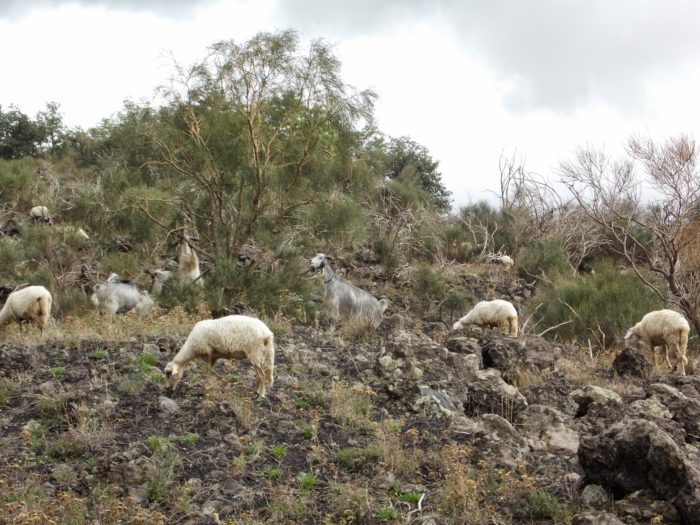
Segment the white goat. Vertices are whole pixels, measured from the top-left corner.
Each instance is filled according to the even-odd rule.
[[[324,285],[324,307],[330,318],[330,330],[334,331],[336,323],[350,319],[368,319],[376,329],[382,322],[384,312],[389,305],[388,299],[378,300],[369,293],[337,276],[332,269],[328,260],[324,254],[320,253],[310,260],[311,270],[322,269]]]
[[[44,286],[30,286],[13,292],[9,295],[5,304],[0,312],[0,325],[13,320],[25,320],[32,321],[38,324],[43,331],[48,325],[51,311],[52,301],[52,297],[49,291]]]
[[[457,330],[467,325],[474,324],[483,328],[486,327],[492,328],[497,326],[502,332],[512,336],[518,336],[518,315],[516,310],[510,302],[503,300],[498,299],[490,301],[482,301],[478,303],[463,317],[453,324],[453,330]]]
[[[39,205],[32,208],[29,213],[31,219],[35,222],[39,220],[52,224],[52,218],[50,217],[48,207]]]
[[[152,295],[157,296],[161,294],[164,283],[172,277],[172,271],[157,269],[149,272],[152,280],[149,291]]]
[[[242,315],[231,315],[217,319],[200,321],[195,324],[182,347],[170,363],[164,369],[169,389],[174,389],[181,378],[188,363],[195,359],[207,360],[210,369],[218,359],[249,360],[253,366],[257,377],[257,393],[261,398],[265,397],[265,387],[273,386],[275,353],[274,344],[274,335],[262,320]]]
[[[664,309],[657,311],[653,311],[643,316],[642,320],[630,328],[625,335],[625,346],[641,349],[651,348],[654,356],[654,364],[658,369],[658,359],[656,347],[660,346],[664,347],[666,360],[669,368],[673,368],[669,359],[668,347],[675,344],[677,361],[676,366],[680,371],[680,375],[685,375],[685,366],[688,362],[686,355],[690,325],[683,315],[672,310]]]
[[[134,309],[140,314],[144,314],[149,309],[154,306],[154,302],[147,292],[140,292],[135,285],[111,281],[106,284],[99,284],[95,286],[94,292],[90,299],[92,303],[101,312],[107,312],[112,314],[125,313]],[[112,274],[118,278],[116,274]]]
[[[184,281],[190,283],[195,282],[201,286],[204,284],[200,276],[201,276],[198,257],[195,251],[191,248],[187,239],[185,239],[181,244],[178,262],[179,262],[179,271],[181,278]]]

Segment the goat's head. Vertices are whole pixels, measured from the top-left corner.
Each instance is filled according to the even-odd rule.
[[[310,260],[310,267],[312,270],[323,269],[326,264],[327,258],[323,253],[319,253]]]
[[[166,382],[166,388],[169,390],[174,390],[181,378],[183,373],[183,368],[175,362],[171,362],[166,365],[164,371]]]

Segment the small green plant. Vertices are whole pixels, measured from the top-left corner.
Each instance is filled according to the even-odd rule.
[[[165,450],[170,446],[170,441],[166,438],[155,436],[149,436],[144,443],[147,449],[153,453],[157,452],[161,452]]]
[[[96,349],[88,356],[91,358],[97,360],[105,359],[108,357],[108,353],[106,350],[102,349]]]
[[[65,367],[57,367],[50,369],[50,371],[51,375],[55,378],[61,378],[65,376],[66,371]]]
[[[139,369],[142,373],[146,373],[151,372],[151,368],[158,363],[158,357],[155,355],[146,353],[139,356],[137,363]]]
[[[421,495],[415,492],[411,491],[406,491],[404,492],[400,492],[399,497],[400,501],[412,504],[416,504],[420,501]]]
[[[365,448],[346,448],[341,450],[336,453],[334,461],[341,467],[349,471],[358,472],[368,465],[376,462],[376,460],[381,458],[381,453],[377,448],[371,447]]]
[[[317,434],[317,429],[315,425],[307,424],[302,426],[300,431],[303,437],[307,439],[315,439]]]
[[[557,519],[562,513],[562,507],[557,497],[540,490],[537,490],[526,494],[524,504],[516,513],[516,515],[523,518],[538,519]]]
[[[297,408],[304,409],[323,407],[327,400],[328,395],[325,386],[319,381],[312,381],[303,385],[295,398],[295,404]]]
[[[378,509],[376,513],[377,518],[382,521],[387,521],[396,519],[399,515],[398,511],[392,507],[383,507]]]
[[[318,480],[315,475],[308,473],[301,473],[298,478],[299,485],[299,489],[303,492],[309,492],[316,488],[318,484]]]
[[[85,463],[88,468],[93,469],[97,467],[98,463],[98,461],[93,457],[88,457],[84,459]]]
[[[198,442],[199,438],[199,435],[195,433],[189,433],[184,435],[177,438],[180,443],[184,445],[193,445]]]
[[[243,451],[245,455],[252,459],[259,457],[263,451],[264,447],[261,442],[255,441],[243,447]]]
[[[78,457],[82,455],[84,451],[84,445],[73,440],[64,438],[60,438],[47,444],[46,449],[46,454],[50,457],[57,460],[69,458]]]
[[[11,397],[17,389],[17,385],[9,379],[3,378],[0,381],[0,406],[6,404]]]
[[[287,453],[286,449],[283,445],[279,444],[277,445],[276,445],[271,449],[271,453],[275,456],[279,458],[283,457]]]
[[[279,479],[282,473],[282,469],[278,467],[274,467],[266,470],[264,474],[267,479],[271,481],[273,481]]]

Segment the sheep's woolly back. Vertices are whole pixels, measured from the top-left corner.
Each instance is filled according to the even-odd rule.
[[[33,218],[40,219],[38,218],[45,219],[49,219],[49,211],[47,207],[39,205],[33,207],[30,211],[30,217]]]
[[[166,368],[166,375],[172,378],[173,385],[179,380],[186,365],[194,359],[207,360],[211,365],[218,359],[248,359],[255,369],[258,380],[258,393],[264,398],[265,385],[272,386],[274,381],[274,333],[259,319],[242,315],[232,315],[216,319],[199,321],[194,326],[180,350]]]
[[[473,324],[483,327],[497,327],[512,336],[517,336],[518,332],[518,315],[514,306],[510,302],[503,300],[498,299],[490,301],[482,301],[478,303],[463,317],[452,326],[454,330]]]
[[[684,366],[689,361],[686,356],[690,325],[683,315],[673,310],[665,309],[647,313],[642,320],[630,328],[625,335],[625,344],[636,347],[640,345],[653,349],[657,346],[665,347],[667,363],[671,366],[668,355],[668,345],[675,345],[677,354],[677,362],[682,375],[686,374]],[[656,362],[656,352],[654,356]]]
[[[25,320],[37,322],[43,330],[48,326],[52,304],[52,297],[49,291],[44,286],[30,286],[13,292],[9,295],[5,304],[0,312],[0,325],[13,320]]]

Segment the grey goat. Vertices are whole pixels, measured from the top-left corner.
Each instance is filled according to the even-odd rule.
[[[127,312],[134,309],[140,314],[144,313],[154,305],[154,302],[146,292],[140,292],[136,286],[131,284],[109,282],[106,284],[99,284],[95,286],[94,292],[90,299],[93,305],[97,307],[99,311],[114,314]]]
[[[388,299],[378,300],[369,293],[337,276],[332,269],[328,260],[324,254],[320,253],[310,260],[312,270],[322,269],[324,285],[324,294],[323,301],[326,312],[330,318],[330,330],[334,331],[336,323],[350,319],[365,319],[370,320],[375,328],[381,324],[384,312],[389,305]]]

